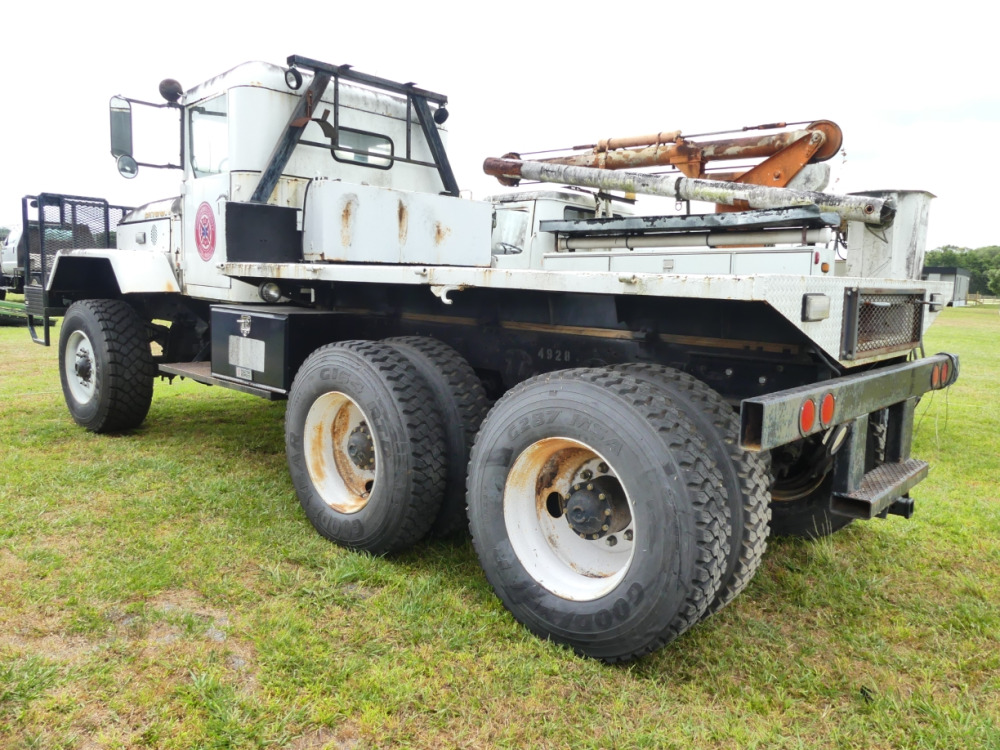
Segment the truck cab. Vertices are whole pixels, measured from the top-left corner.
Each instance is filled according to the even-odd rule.
[[[399,195],[422,195],[423,222],[434,226],[435,216],[455,201],[434,200],[442,193],[453,194],[445,180],[453,182],[444,152],[446,110],[443,97],[432,95],[426,105],[434,126],[424,129],[409,93],[417,88],[391,93],[338,77],[305,114],[297,113],[302,88],[312,87],[317,73],[307,70],[290,75],[286,69],[262,62],[248,62],[179,94],[166,105],[179,110],[181,195],[176,201],[145,205],[123,218],[118,249],[148,250],[154,245],[168,254],[178,287],[187,295],[219,301],[259,301],[257,288],[219,272],[228,261],[262,259],[302,260],[300,236],[310,183],[329,193],[342,193],[340,222],[351,229],[360,223],[354,212],[368,204],[325,182],[349,184],[360,189],[393,190]],[[116,96],[112,101],[112,144],[123,175],[133,177],[142,165],[131,154],[131,106],[147,104]],[[296,122],[297,145],[277,169],[276,146],[291,121]],[[401,202],[397,212],[398,245],[416,244],[418,231],[404,225],[409,208]],[[266,195],[256,194],[266,172],[273,183]],[[358,243],[345,236],[345,252]],[[359,261],[366,258],[357,251],[345,254]]]

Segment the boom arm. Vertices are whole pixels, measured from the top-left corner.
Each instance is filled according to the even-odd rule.
[[[679,200],[697,200],[731,205],[740,200],[753,208],[760,209],[813,204],[819,206],[821,211],[839,213],[843,219],[871,224],[888,224],[895,214],[895,208],[891,201],[869,196],[843,196],[754,185],[735,184],[722,181],[695,179],[672,175],[655,175],[629,171],[615,172],[591,168],[539,162],[489,158],[484,163],[484,173],[499,177],[504,184],[515,185],[522,179],[559,183],[600,189],[669,197]]]
[[[572,147],[573,154],[536,159],[542,163],[612,170],[668,166],[678,169],[685,177],[716,180],[772,187],[783,187],[808,164],[827,160],[838,152],[842,143],[842,132],[836,124],[827,120],[819,120],[799,129],[751,137],[731,138],[696,142],[682,135],[681,130],[622,138],[610,138],[591,145]],[[706,174],[707,165],[713,162],[762,158],[760,163],[747,170]],[[744,128],[742,130],[773,130],[787,127],[786,123],[780,122]],[[513,153],[506,155],[519,160],[519,155]],[[740,205],[725,208],[738,211]]]

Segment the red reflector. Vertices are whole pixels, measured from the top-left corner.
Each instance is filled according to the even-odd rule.
[[[816,413],[816,406],[814,400],[810,399],[804,402],[800,410],[800,432],[804,435],[810,432],[814,428]]]
[[[940,387],[941,381],[941,368],[939,365],[935,365],[932,369],[931,380],[931,384],[932,388],[936,389]]]
[[[941,364],[941,373],[940,377],[941,381],[941,387],[947,385],[949,378],[950,373],[950,369],[949,364],[946,362]]]
[[[820,262],[820,254],[817,250],[814,254],[814,264],[819,264]]]
[[[820,418],[822,426],[826,427],[829,426],[833,419],[835,406],[835,399],[832,393],[828,393],[823,396],[820,408]]]

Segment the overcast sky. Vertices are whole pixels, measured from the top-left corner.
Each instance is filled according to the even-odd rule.
[[[601,138],[676,129],[696,133],[775,121],[831,119],[843,127],[845,156],[831,160],[834,180],[827,192],[920,188],[934,193],[927,247],[949,244],[975,247],[1000,243],[993,189],[1000,136],[1000,93],[994,24],[982,5],[960,0],[945,4],[852,2],[572,3],[522,2],[481,3],[297,1],[272,5],[205,2],[91,3],[18,4],[22,19],[6,9],[0,71],[4,101],[0,165],[0,225],[18,221],[21,196],[45,191],[107,198],[113,203],[132,205],[178,194],[179,172],[145,169],[131,182],[118,177],[109,149],[107,103],[114,93],[159,102],[158,81],[171,76],[188,88],[249,59],[283,64],[289,54],[303,55],[401,81],[411,81],[450,97],[449,152],[460,186],[480,197],[500,189],[480,171],[484,157],[593,142]]]

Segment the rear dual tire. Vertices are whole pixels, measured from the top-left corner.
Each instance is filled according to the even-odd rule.
[[[771,515],[769,507],[769,470],[766,456],[743,450],[739,445],[739,420],[731,406],[714,390],[703,382],[684,372],[656,364],[636,363],[614,368],[656,388],[671,407],[681,410],[691,421],[705,440],[707,452],[721,473],[733,530],[729,556],[718,592],[706,612],[705,617],[720,610],[746,588],[759,567],[766,548]]]
[[[319,348],[306,359],[294,379],[286,412],[286,453],[291,477],[301,504],[309,520],[321,535],[342,545],[376,554],[388,554],[407,548],[427,534],[440,509],[445,479],[443,427],[430,388],[402,354],[388,344],[366,341],[347,341]]]
[[[719,475],[689,419],[662,400],[656,389],[627,375],[603,370],[570,370],[538,376],[515,387],[499,400],[482,425],[469,466],[468,492],[470,523],[474,545],[488,580],[505,606],[533,633],[566,644],[581,653],[610,662],[632,659],[671,641],[700,619],[715,597],[728,560],[731,529]]]
[[[428,337],[408,336],[383,340],[403,355],[426,383],[432,395],[435,407],[440,415],[444,434],[445,485],[441,508],[428,533],[430,537],[439,538],[449,536],[467,528],[466,499],[466,472],[472,446],[481,424],[489,408],[489,403],[483,385],[473,369],[457,351],[440,341]]]

